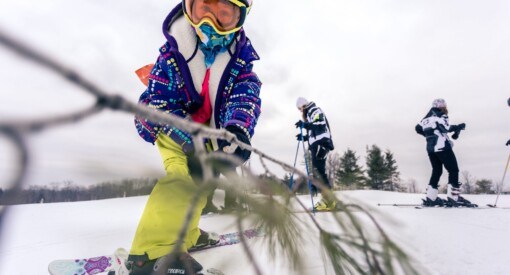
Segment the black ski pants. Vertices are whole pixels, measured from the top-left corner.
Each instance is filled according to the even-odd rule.
[[[315,169],[318,175],[317,179],[318,179],[330,189],[331,189],[331,186],[328,178],[326,174],[326,164],[327,156],[329,152],[329,150],[323,146],[321,145],[315,144],[311,146],[311,152],[312,164]],[[317,194],[317,188],[314,186],[312,186],[312,191]]]
[[[438,184],[443,171],[443,164],[448,172],[448,183],[455,187],[459,187],[459,170],[456,158],[453,150],[447,150],[445,151],[428,153],[429,159],[432,166],[432,174],[430,178],[429,185],[436,189],[438,188]]]

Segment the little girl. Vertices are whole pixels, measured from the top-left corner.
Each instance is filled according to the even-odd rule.
[[[259,59],[242,27],[248,13],[252,5],[252,0],[184,0],[169,13],[163,24],[163,33],[167,41],[160,49],[158,58],[149,75],[147,89],[141,96],[139,102],[155,109],[169,113],[207,125],[216,129],[225,129],[234,134],[242,142],[250,144],[260,112],[261,101],[259,97],[261,83],[254,72],[252,62]],[[210,241],[208,234],[198,228],[200,214],[206,202],[207,194],[201,195],[182,245],[177,248],[180,254],[169,256],[177,244],[179,233],[186,219],[186,213],[194,194],[198,191],[200,182],[196,180],[200,175],[200,171],[192,164],[194,159],[193,142],[189,133],[168,125],[158,124],[136,116],[135,122],[139,135],[146,141],[157,145],[166,171],[167,176],[159,180],[149,197],[137,229],[126,266],[130,274],[151,274],[157,270],[170,270],[177,274],[197,274],[203,267],[187,253],[190,248]],[[250,152],[230,144],[223,140],[208,140],[209,148],[233,153],[245,162],[250,156]]]

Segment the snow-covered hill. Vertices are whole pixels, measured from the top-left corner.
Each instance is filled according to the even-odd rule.
[[[510,254],[510,209],[420,209],[376,206],[380,203],[417,203],[423,195],[373,191],[348,191],[341,194],[362,202],[371,208],[371,212],[378,217],[389,234],[433,274],[466,275],[473,274],[510,274],[510,266],[507,259]],[[3,226],[0,242],[0,275],[24,275],[47,274],[47,264],[54,259],[87,257],[112,253],[116,247],[129,247],[147,197],[128,198],[86,202],[24,205],[11,207]],[[242,247],[238,245],[215,249],[195,254],[198,261],[209,267],[218,267],[228,274],[255,275],[242,251]],[[310,231],[310,239],[302,249],[302,254],[306,260],[304,264],[304,274],[334,274],[322,263],[316,235]],[[293,274],[281,258],[272,259],[259,242],[253,244],[257,249],[256,257],[266,274]],[[201,223],[201,228],[219,233],[236,231],[232,216],[225,215],[203,216]],[[495,195],[474,195],[465,197],[483,206],[488,203],[494,203]],[[331,220],[331,213],[318,213],[315,218],[326,227]],[[497,205],[510,207],[510,196],[501,196]],[[309,203],[309,196],[299,197],[304,203]]]

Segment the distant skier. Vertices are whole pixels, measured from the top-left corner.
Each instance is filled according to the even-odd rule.
[[[260,59],[242,28],[253,1],[249,0],[224,0],[218,1],[196,0],[182,0],[169,14],[163,24],[163,33],[167,42],[159,49],[159,56],[155,65],[151,66],[148,78],[140,77],[148,86],[139,99],[139,103],[161,111],[204,124],[216,129],[225,129],[233,134],[242,142],[249,144],[261,110],[261,101],[259,95],[261,83],[253,71],[253,61]],[[148,200],[136,231],[126,266],[131,274],[167,274],[167,270],[177,274],[197,274],[204,268],[186,252],[192,247],[218,241],[198,228],[201,211],[207,202],[207,194],[201,194],[194,209],[182,244],[178,243],[180,231],[187,220],[186,215],[191,202],[199,189],[197,178],[201,177],[200,166],[196,165],[193,141],[190,134],[174,127],[136,117],[135,122],[139,135],[146,141],[158,146],[167,175],[158,181]],[[209,140],[206,145],[209,149],[234,154],[244,161],[250,158],[250,152],[223,140]],[[170,256],[171,251],[176,251],[180,254]]]
[[[427,146],[426,146],[430,162],[432,166],[432,173],[427,190],[427,196],[423,203],[426,206],[442,206],[446,204],[450,206],[468,206],[472,204],[460,195],[460,188],[461,184],[458,179],[459,175],[459,170],[456,158],[453,149],[453,143],[448,136],[448,132],[454,132],[451,138],[456,139],[459,137],[460,131],[465,129],[465,123],[454,125],[449,124],[447,104],[444,99],[435,99],[432,104],[432,107],[427,114],[415,128],[416,132],[426,138]],[[447,200],[445,201],[438,197],[438,183],[442,173],[443,164],[447,170],[448,174]]]
[[[299,97],[296,102],[296,106],[302,113],[302,119],[295,123],[295,127],[301,127],[307,130],[307,135],[301,136],[301,133],[297,135],[298,140],[308,141],[312,164],[318,173],[319,179],[327,188],[331,189],[332,187],[326,174],[326,161],[328,153],[334,148],[328,121],[322,110],[313,102],[308,102],[305,98]],[[336,201],[329,201],[323,196],[322,200],[318,202],[314,206],[315,210],[321,211],[328,210],[333,210],[336,206]],[[316,186],[313,186],[312,192],[317,192]]]

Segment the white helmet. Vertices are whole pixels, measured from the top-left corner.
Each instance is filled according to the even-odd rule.
[[[446,101],[444,99],[440,98],[436,99],[435,99],[432,104],[432,107],[437,108],[446,108],[447,106]]]
[[[305,98],[301,97],[298,97],[296,102],[296,106],[299,110],[300,109],[306,105],[308,104],[308,102]]]

